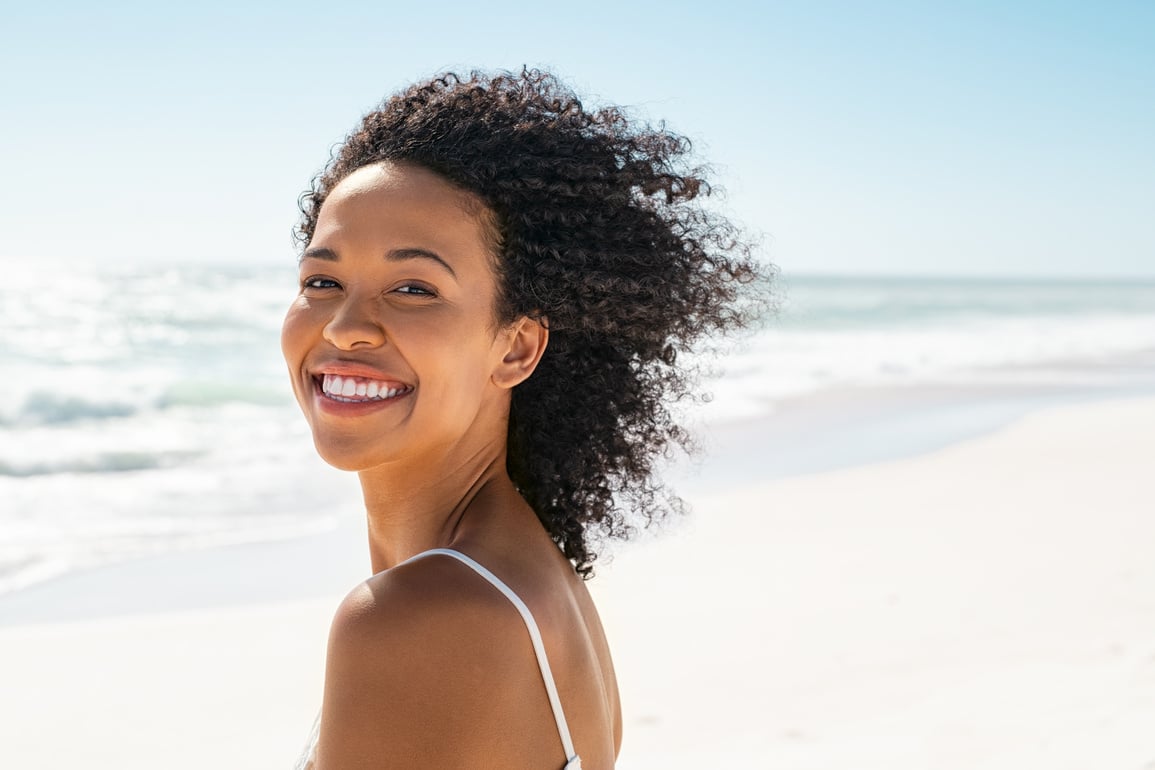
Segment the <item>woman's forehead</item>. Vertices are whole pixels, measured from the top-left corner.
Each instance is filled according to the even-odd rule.
[[[399,248],[422,248],[435,251],[450,263],[470,262],[481,259],[487,269],[492,261],[492,238],[488,223],[483,218],[489,211],[472,194],[462,190],[432,171],[410,164],[383,163],[358,168],[336,185],[321,207],[311,246],[322,246],[336,253],[361,249],[383,253]]]
[[[393,162],[382,162],[363,166],[353,171],[338,183],[327,197],[326,202],[373,196],[384,198],[404,197],[425,203],[461,204],[466,198],[475,198],[471,194],[457,187],[440,175],[419,165]]]

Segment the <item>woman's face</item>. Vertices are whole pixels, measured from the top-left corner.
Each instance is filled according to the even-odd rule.
[[[496,279],[479,205],[433,172],[411,165],[381,164],[359,168],[336,186],[322,205],[313,237],[300,262],[300,292],[288,310],[281,341],[296,397],[312,430],[317,450],[326,461],[345,470],[362,470],[395,460],[440,462],[459,450],[468,454],[478,441],[492,442],[508,411],[508,390],[500,376],[510,356],[510,331],[499,328],[494,318]]]

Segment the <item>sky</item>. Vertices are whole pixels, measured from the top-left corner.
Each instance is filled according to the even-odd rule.
[[[758,2],[604,1],[546,4],[489,0],[483,3],[301,2],[94,3],[43,1],[0,12],[0,222],[0,261],[116,260],[296,263],[292,233],[298,196],[360,116],[394,91],[443,70],[550,68],[594,104],[617,103],[690,137],[724,193],[716,204],[760,237],[764,256],[787,272],[1056,277],[1155,277],[1155,3],[1144,2]]]

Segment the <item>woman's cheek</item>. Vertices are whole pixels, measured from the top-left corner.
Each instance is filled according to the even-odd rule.
[[[304,395],[301,391],[302,385],[301,380],[304,361],[309,347],[309,330],[312,326],[308,305],[299,297],[289,308],[282,325],[281,336],[282,353],[288,369],[293,390],[299,402],[304,404]]]
[[[298,317],[299,313],[296,302],[288,309],[282,324],[281,335],[281,347],[283,356],[290,369],[294,368],[295,339],[297,335],[297,328],[299,321]]]

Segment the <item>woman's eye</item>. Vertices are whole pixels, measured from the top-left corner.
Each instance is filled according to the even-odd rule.
[[[393,290],[403,294],[408,294],[416,296],[427,296],[431,297],[436,296],[435,292],[425,286],[413,284],[404,284]]]
[[[302,280],[301,285],[302,289],[327,289],[340,287],[337,282],[328,278],[314,276]]]

